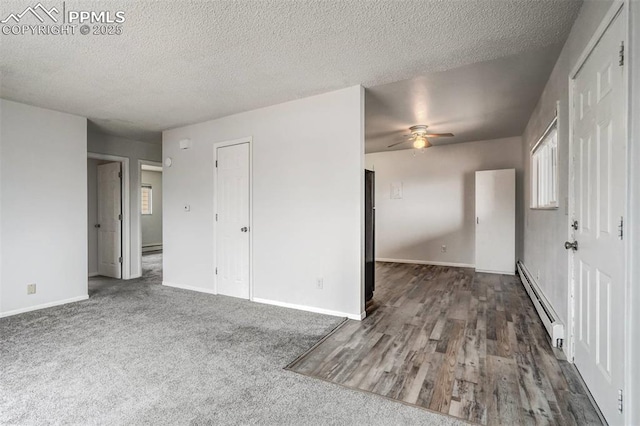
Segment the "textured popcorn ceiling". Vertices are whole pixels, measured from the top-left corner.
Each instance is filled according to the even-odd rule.
[[[365,118],[366,153],[413,148],[408,142],[389,148],[388,146],[407,139],[402,136],[409,133],[409,127],[416,124],[429,125],[429,131],[436,133],[454,133],[455,137],[435,138],[429,141],[434,145],[495,139],[522,135],[524,130],[545,86],[562,46],[558,44],[549,47],[435,73],[370,88],[366,91]]]
[[[127,18],[120,36],[12,36],[0,35],[0,96],[7,99],[85,116],[98,128],[108,133],[141,140],[158,141],[162,130],[321,93],[357,84],[371,87],[551,46],[564,41],[580,7],[577,1],[512,0],[508,1],[313,1],[125,2],[111,1],[89,2],[67,0],[66,10],[125,10]],[[0,5],[2,19],[12,12],[21,12],[29,2],[3,0]],[[42,0],[45,7],[60,6],[62,2]],[[513,87],[513,96],[517,96],[519,88]]]

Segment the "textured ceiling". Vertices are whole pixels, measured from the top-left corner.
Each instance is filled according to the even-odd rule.
[[[407,139],[402,136],[409,133],[409,126],[426,123],[432,133],[454,133],[456,137],[436,138],[430,140],[433,145],[495,139],[521,135],[542,92],[561,49],[562,45],[558,44],[544,48],[427,75],[371,88],[366,91],[365,118],[366,153],[413,148],[408,142],[389,148],[388,146]]]
[[[0,35],[0,96],[6,99],[87,116],[95,128],[108,133],[139,140],[158,141],[162,130],[358,84],[370,87],[546,47],[565,39],[580,6],[578,1],[513,0],[509,1],[398,1],[394,0],[346,1],[264,1],[170,2],[78,1],[66,0],[66,10],[124,10],[126,14],[122,35],[103,36],[91,35],[56,36]],[[3,20],[10,12],[21,12],[29,2],[4,0],[0,4],[0,15]],[[46,7],[61,6],[61,1],[41,0]]]

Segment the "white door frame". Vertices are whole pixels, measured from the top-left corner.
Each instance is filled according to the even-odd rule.
[[[640,112],[640,36],[640,2],[628,2],[629,31],[627,37],[629,41],[627,49],[629,53],[628,70],[630,85],[628,120],[629,146],[631,153],[629,160],[630,164],[640,164],[640,121],[632,117],[637,117]],[[626,401],[638,401],[640,397],[640,367],[632,361],[640,358],[640,310],[636,307],[640,306],[640,289],[636,288],[627,299],[627,307],[629,314],[627,319],[628,327],[625,331],[628,340],[629,350],[625,368],[630,385],[625,391]],[[629,188],[630,212],[625,230],[631,247],[631,255],[628,259],[629,271],[629,282],[639,282],[640,278],[640,167],[629,168],[629,180],[631,184]],[[625,419],[625,424],[640,424],[640,403],[633,407],[627,404]]]
[[[574,202],[575,198],[574,187],[575,175],[574,164],[571,156],[574,144],[573,125],[575,121],[575,116],[572,102],[575,90],[575,79],[590,55],[602,37],[619,13],[626,11],[629,19],[629,3],[625,0],[615,0],[607,12],[583,51],[569,75],[569,94],[568,98],[569,108],[569,212],[567,218],[567,239],[571,240],[571,213],[575,207]],[[625,294],[624,333],[625,339],[623,352],[624,356],[624,377],[629,377],[632,367],[630,358],[631,328],[630,323],[632,306],[631,299],[631,274],[632,264],[630,257],[632,242],[632,238],[625,238],[624,247],[625,254],[624,289]],[[575,355],[575,281],[573,264],[574,256],[570,251],[568,258],[568,266],[569,294],[568,303],[569,321],[567,337],[567,357],[571,363]],[[631,73],[627,72],[626,77],[623,81],[624,87],[623,91],[626,95],[625,102],[627,110],[626,142],[627,178],[625,217],[627,222],[632,218],[631,211],[631,197],[632,161],[630,148],[631,144],[629,128],[630,97],[629,96],[630,78]],[[626,403],[624,413],[625,423],[630,424],[632,409],[631,399],[624,398]],[[629,45],[629,36],[631,27],[627,18],[624,40],[625,47]],[[625,380],[623,392],[625,396],[631,395],[631,385],[630,380]],[[626,57],[624,66],[629,68],[629,61]]]
[[[89,152],[87,152],[87,159],[93,159],[117,162],[121,163],[122,178],[121,183],[122,198],[121,202],[122,208],[122,256],[123,260],[122,269],[122,279],[126,280],[131,278],[131,253],[130,212],[129,189],[129,158],[125,157]]]
[[[136,181],[136,187],[138,204],[141,205],[142,188],[141,190],[142,182],[142,165],[148,165],[152,166],[163,167],[163,163],[161,162],[146,160],[142,160],[140,159],[137,161],[138,165],[137,171],[138,170]],[[142,256],[143,252],[142,241],[142,230],[141,211],[138,211],[138,237],[140,249],[139,254],[137,261],[138,269],[142,276]]]
[[[214,269],[212,272],[214,279],[214,293],[218,295],[218,287],[217,276],[215,273],[215,269],[217,262],[216,244],[217,240],[217,221],[214,219],[218,209],[217,184],[217,167],[215,166],[217,161],[217,150],[219,148],[247,143],[249,144],[249,300],[253,301],[254,297],[253,278],[253,233],[254,229],[253,224],[253,150],[252,136],[214,143],[213,148],[214,165],[213,172],[213,204],[214,210],[213,225],[213,240],[214,254],[213,263]]]

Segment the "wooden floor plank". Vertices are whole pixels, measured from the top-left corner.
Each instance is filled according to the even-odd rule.
[[[346,386],[375,393],[421,407],[483,425],[576,424],[581,426],[601,423],[572,365],[556,358],[541,322],[518,277],[480,273],[470,269],[425,265],[382,263],[376,265],[376,288],[374,299],[377,309],[362,321],[349,320],[310,352],[295,362],[289,369]]]

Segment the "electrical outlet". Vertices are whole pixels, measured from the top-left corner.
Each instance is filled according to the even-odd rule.
[[[36,284],[34,283],[27,285],[27,293],[28,295],[35,294],[36,292]]]
[[[447,251],[447,247],[446,245],[442,245],[441,247],[441,251],[442,253],[446,253]]]
[[[323,288],[323,278],[321,277],[316,280],[316,288],[320,290],[324,289]]]

